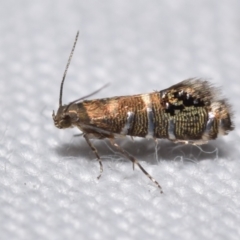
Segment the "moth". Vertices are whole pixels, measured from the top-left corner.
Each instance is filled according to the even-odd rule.
[[[166,89],[146,94],[140,94],[129,96],[122,96],[91,100],[84,100],[95,94],[102,89],[102,88],[86,96],[73,101],[66,105],[62,105],[62,98],[63,86],[76,44],[79,33],[77,33],[75,40],[63,77],[60,88],[59,106],[56,116],[54,110],[52,116],[55,126],[60,129],[76,127],[80,130],[87,143],[95,154],[100,166],[100,177],[103,171],[102,161],[96,149],[89,139],[95,138],[102,139],[106,138],[110,140],[112,146],[122,153],[128,159],[133,163],[133,169],[135,164],[140,168],[145,175],[162,191],[160,184],[143,168],[136,158],[119,146],[114,140],[119,137],[127,136],[136,137],[151,138],[155,140],[160,139],[168,139],[174,142],[181,142],[191,144],[202,144],[206,143],[210,140],[215,139],[220,135],[225,135],[234,129],[232,121],[232,112],[231,107],[227,100],[221,96],[219,89],[210,84],[208,81],[194,78],[182,81]]]

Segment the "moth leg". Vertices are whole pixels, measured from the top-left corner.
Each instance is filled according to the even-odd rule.
[[[81,133],[79,134],[75,134],[72,136],[76,137],[80,137],[84,135],[85,134]]]
[[[155,141],[155,154],[156,160],[158,163],[158,140],[157,139],[153,140]]]
[[[136,158],[135,158],[122,148],[116,143],[111,140],[110,139],[111,144],[116,148],[126,157],[134,164],[132,165],[136,164],[141,170],[153,183],[157,185],[157,186],[160,190],[160,193],[163,193],[162,188],[158,182],[143,168]]]
[[[100,173],[98,177],[96,178],[99,179],[100,179],[101,176],[103,171],[103,167],[101,159],[97,151],[97,150],[90,141],[87,135],[88,134],[83,134],[83,136],[91,149],[94,153],[96,156],[100,166]]]

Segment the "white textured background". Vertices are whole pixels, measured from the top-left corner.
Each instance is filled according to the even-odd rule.
[[[0,239],[57,239],[188,239],[240,239],[240,161],[239,157],[240,47],[240,2],[236,0],[201,0],[191,1],[183,0],[161,1],[154,0],[136,1],[121,0],[81,1],[2,1],[0,11],[0,112]],[[77,129],[61,130],[54,127],[51,117],[53,109],[57,110],[60,82],[77,30],[81,30],[79,39],[64,89],[63,102],[66,103],[90,93],[110,81],[110,86],[94,97],[101,97],[149,92],[153,90],[160,90],[189,77],[198,77],[209,78],[217,85],[223,86],[223,91],[233,105],[235,112],[235,120],[236,130],[228,136],[212,142],[202,149],[211,153],[204,153],[196,147],[175,145],[165,141],[160,141],[157,161],[154,154],[154,142],[144,140],[132,142],[128,140],[118,141],[122,146],[139,159],[142,164],[162,185],[165,194],[161,195],[154,185],[137,169],[132,172],[132,164],[110,149],[108,142],[94,141],[103,157],[104,172],[102,178],[98,181],[99,166],[93,154],[82,138],[74,138],[73,134],[78,133]]]

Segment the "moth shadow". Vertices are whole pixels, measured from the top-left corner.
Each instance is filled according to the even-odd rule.
[[[115,141],[119,146],[132,155],[137,159],[142,161],[146,161],[153,164],[156,164],[156,161],[164,160],[185,161],[196,162],[208,159],[228,158],[232,152],[234,152],[233,146],[220,139],[219,140],[211,141],[207,144],[202,145],[198,146],[187,144],[177,144],[167,140],[163,140],[159,139],[157,146],[154,140],[142,139],[138,139],[133,141],[129,138],[122,139],[118,139]],[[76,138],[72,143],[68,144],[63,144],[55,149],[57,153],[62,156],[71,157],[80,157],[87,158],[90,160],[97,160],[95,155],[83,138]],[[126,157],[122,155],[119,151],[112,146],[109,140],[91,140],[92,144],[94,145],[103,161],[111,159],[121,159],[121,161],[129,161]]]

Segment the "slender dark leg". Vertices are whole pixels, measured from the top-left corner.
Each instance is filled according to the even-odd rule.
[[[154,183],[155,183],[160,190],[160,193],[163,193],[162,189],[159,183],[145,170],[137,160],[138,159],[136,159],[131,155],[119,146],[117,143],[113,142],[113,140],[110,140],[111,144],[115,147],[125,156],[133,163],[133,167],[135,163],[147,177]]]
[[[96,156],[100,166],[100,173],[98,177],[96,178],[100,179],[101,176],[103,171],[103,168],[101,159],[97,151],[97,150],[90,141],[87,135],[88,134],[83,134],[83,136],[90,147],[92,151],[93,151]]]
[[[158,163],[158,141],[159,140],[155,139],[155,154],[156,160]]]

